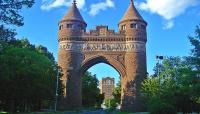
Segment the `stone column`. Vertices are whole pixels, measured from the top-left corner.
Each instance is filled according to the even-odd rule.
[[[72,52],[60,49],[58,53],[58,65],[62,68],[63,72],[63,76],[61,78],[63,87],[64,95],[63,95],[64,97],[61,102],[60,108],[63,109],[71,108],[70,109],[81,107],[82,102],[81,89],[81,75],[79,69],[80,71],[82,53]]]
[[[129,52],[125,54],[125,60],[126,76],[122,77],[122,101],[121,108],[123,111],[136,112],[144,111],[144,107],[143,104],[140,99],[140,87],[141,83],[144,79],[146,76],[146,71],[147,73],[146,66],[146,52]]]

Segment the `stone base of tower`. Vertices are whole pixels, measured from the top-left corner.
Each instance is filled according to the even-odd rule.
[[[81,104],[80,102],[73,102],[73,100],[70,100],[66,98],[62,98],[59,102],[58,105],[58,110],[62,110],[60,111],[64,110],[62,111],[67,110],[73,110],[80,109],[82,105]]]
[[[139,97],[137,101],[137,97],[135,100],[135,97],[131,96],[124,96],[124,98],[121,105],[121,111],[126,112],[145,112],[146,110],[145,105],[141,102],[143,101],[139,100]]]
[[[123,81],[122,84],[122,91],[121,95],[122,93],[121,100],[121,111],[126,112],[145,112],[146,110],[144,102],[141,98],[140,93],[140,88],[138,83],[138,86],[136,86],[137,84],[137,79],[133,81],[128,81],[128,83],[125,83],[126,86],[123,85]],[[140,81],[139,83],[141,83]]]

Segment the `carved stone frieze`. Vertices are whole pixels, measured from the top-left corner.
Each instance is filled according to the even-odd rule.
[[[83,42],[73,42],[63,41],[59,43],[59,49],[63,49],[69,51],[77,51],[82,52],[99,51],[103,51],[107,52],[105,51],[114,52],[123,52],[121,51],[130,52],[145,52],[146,49],[145,44],[144,42],[136,42],[132,41],[128,42],[122,42],[104,43],[100,42],[100,43],[91,42],[87,43]]]

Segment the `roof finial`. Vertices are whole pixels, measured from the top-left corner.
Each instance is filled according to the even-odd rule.
[[[73,0],[73,4],[76,5],[76,3],[77,5],[76,0]]]
[[[135,1],[131,0],[132,5],[134,2]]]

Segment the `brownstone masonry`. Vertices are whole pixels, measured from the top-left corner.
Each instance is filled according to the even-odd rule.
[[[132,0],[128,9],[123,17],[118,24],[119,32],[116,32],[113,30],[108,29],[108,26],[97,26],[95,30],[86,31],[87,24],[82,17],[76,5],[75,0],[67,13],[59,23],[58,39],[59,43],[58,56],[58,65],[62,68],[63,72],[62,83],[64,90],[64,92],[61,108],[76,108],[81,107],[82,101],[81,89],[82,87],[81,83],[81,79],[83,75],[88,69],[94,65],[102,62],[110,65],[118,71],[121,77],[122,92],[121,95],[121,109],[124,111],[136,112],[137,111],[143,111],[143,104],[140,100],[140,85],[143,80],[146,76],[147,71],[146,66],[146,44],[147,40],[146,29],[147,24],[138,12],[135,7]]]

